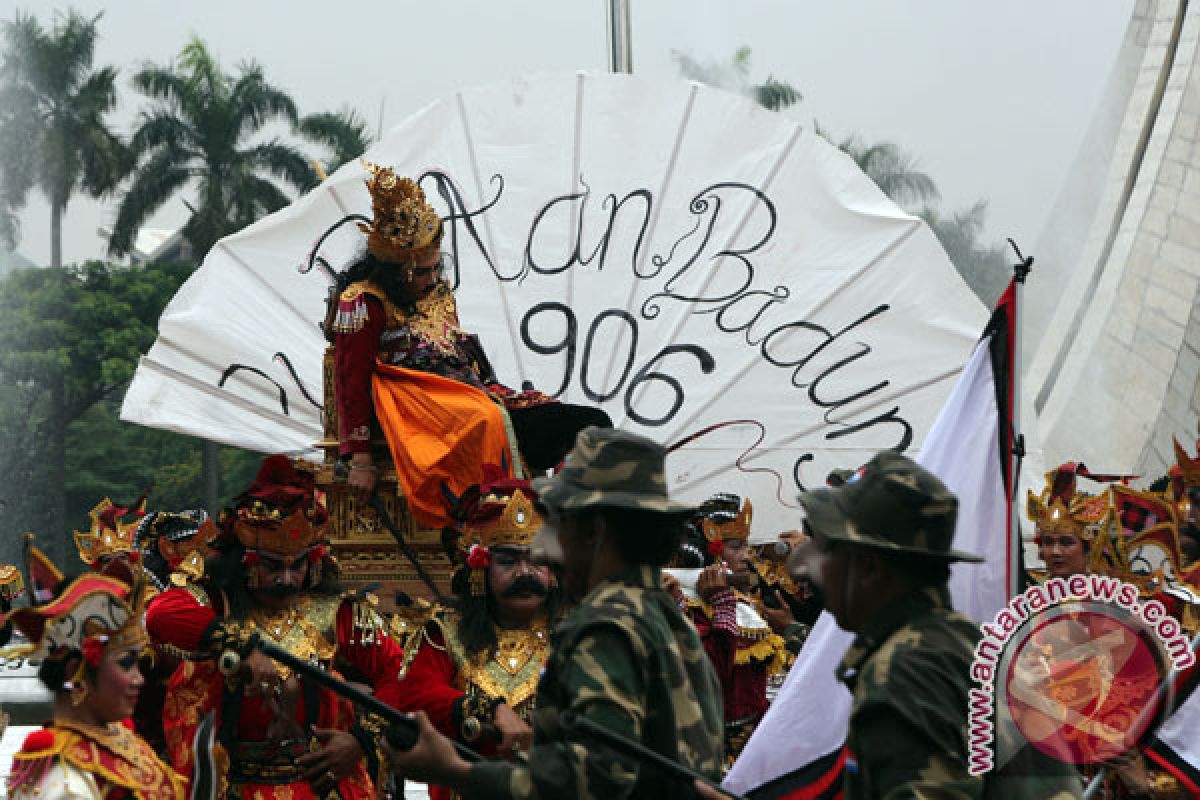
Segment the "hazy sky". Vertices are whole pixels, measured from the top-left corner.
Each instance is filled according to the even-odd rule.
[[[1013,237],[1031,247],[1056,196],[1105,85],[1133,6],[1133,0],[1004,0],[908,0],[632,0],[635,73],[669,79],[679,75],[670,53],[680,50],[702,60],[727,59],[742,45],[753,48],[753,77],[786,79],[804,93],[804,101],[790,112],[805,122],[816,120],[839,139],[850,133],[895,142],[914,155],[943,191],[943,207],[951,211],[983,198],[989,200],[988,234]],[[78,0],[72,6],[90,15],[103,11],[96,63],[117,65],[121,72],[122,105],[113,122],[119,131],[129,132],[143,103],[127,79],[142,61],[167,62],[194,33],[230,68],[246,58],[261,62],[270,80],[293,95],[303,113],[352,106],[372,121],[390,127],[430,101],[460,88],[528,72],[607,68],[605,0],[441,0],[337,3],[326,0],[206,0],[195,4],[159,0]],[[76,198],[64,220],[64,259],[68,262],[103,256],[104,243],[95,230],[110,223],[116,206]],[[39,263],[49,259],[49,211],[41,195],[33,194],[22,218],[24,238],[18,250]],[[58,2],[0,0],[0,17],[11,20],[14,8],[33,10],[47,23]],[[187,212],[177,197],[151,223],[162,228],[180,224]]]

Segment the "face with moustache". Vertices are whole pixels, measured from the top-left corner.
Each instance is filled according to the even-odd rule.
[[[308,576],[309,563],[307,554],[301,554],[297,559],[264,551],[258,551],[258,562],[246,568],[256,572],[258,588],[250,591],[254,601],[260,607],[270,610],[281,610],[290,607],[303,588]]]
[[[550,571],[548,567],[534,563],[528,548],[498,547],[493,549],[488,567],[488,582],[498,615],[502,623],[525,624],[532,619],[541,611],[550,588]]]

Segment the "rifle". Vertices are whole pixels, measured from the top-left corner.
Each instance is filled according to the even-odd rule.
[[[742,796],[734,793],[715,784],[707,777],[636,742],[570,710],[566,710],[559,714],[559,724],[568,735],[574,734],[575,738],[590,738],[600,742],[623,755],[655,768],[667,775],[678,779],[690,786],[695,781],[699,781],[715,788],[733,800],[747,800]]]
[[[389,706],[378,699],[350,685],[313,663],[297,656],[255,633],[250,636],[236,649],[227,649],[221,655],[218,663],[223,674],[235,671],[240,660],[241,654],[256,650],[349,700],[355,705],[376,714],[385,720],[388,726],[385,735],[392,746],[400,750],[408,750],[414,746],[418,737],[416,722],[407,715]],[[482,761],[483,757],[475,751],[456,742],[451,742],[461,758],[471,763]]]
[[[341,680],[314,664],[293,654],[255,633],[246,640],[241,648],[247,652],[255,649],[290,668],[298,674],[302,674],[355,704],[382,717],[388,724],[386,735],[390,744],[400,750],[412,749],[417,739],[416,723],[406,715]],[[648,748],[571,711],[563,711],[557,721],[568,735],[574,734],[576,738],[591,738],[601,742],[612,749],[643,764],[657,769],[690,785],[696,779],[716,788],[734,800],[746,800],[746,798],[721,788],[703,775]],[[457,742],[452,742],[455,750],[466,762],[473,763],[485,760],[480,754]],[[227,650],[220,658],[222,672],[230,672],[237,668],[224,662],[235,651]]]

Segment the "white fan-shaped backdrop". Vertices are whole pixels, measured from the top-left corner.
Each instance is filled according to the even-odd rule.
[[[800,484],[821,485],[830,468],[859,466],[877,449],[904,445],[915,453],[982,329],[987,316],[924,223],[899,209],[842,153],[814,132],[736,95],[684,82],[657,82],[630,76],[571,74],[522,79],[461,92],[434,103],[394,129],[364,157],[416,177],[446,220],[445,243],[464,327],[478,333],[501,380],[514,388],[526,381],[569,402],[601,404],[618,425],[672,445],[708,427],[728,423],[674,451],[668,463],[673,493],[697,501],[717,491],[735,491],[756,501],[755,540],[798,525],[794,499]],[[164,311],[157,341],[142,361],[125,399],[122,418],[264,452],[307,452],[321,436],[321,321],[330,278],[324,267],[302,271],[320,237],[347,214],[371,214],[362,165],[353,162],[290,206],[219,242]],[[363,235],[346,223],[325,238],[315,254],[338,271],[363,251]]]

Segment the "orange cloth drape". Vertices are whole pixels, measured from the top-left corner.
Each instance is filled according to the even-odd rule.
[[[458,497],[469,486],[480,483],[483,464],[503,465],[510,471],[513,460],[510,453],[502,409],[482,391],[461,382],[432,374],[378,363],[372,380],[375,414],[389,444],[399,482],[406,496],[410,511],[419,522],[433,529],[453,525],[442,486],[446,486]]]

